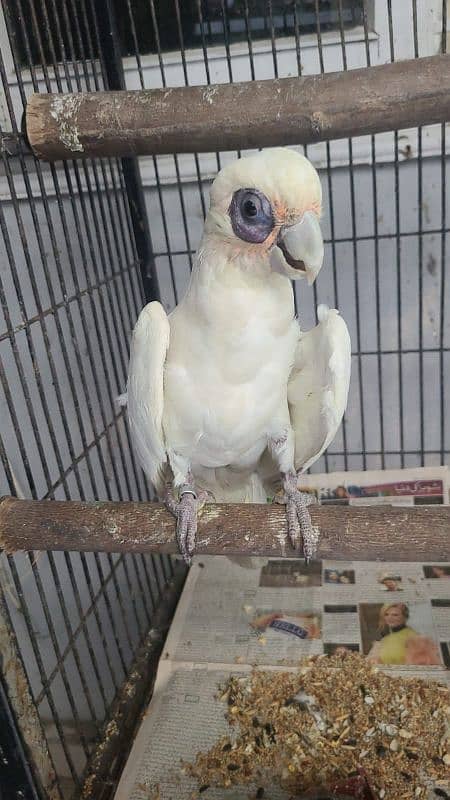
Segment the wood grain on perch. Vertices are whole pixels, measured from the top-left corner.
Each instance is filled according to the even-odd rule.
[[[372,67],[319,75],[230,84],[129,91],[116,91],[74,94],[33,94],[28,101],[25,118],[27,137],[37,158],[54,161],[59,159],[229,150],[293,144],[304,144],[450,121],[450,55],[445,54]]]
[[[175,520],[163,505],[155,503],[117,502],[42,501],[22,500],[7,497],[0,500],[0,548],[8,552],[35,550],[62,550],[71,551],[176,553]],[[311,507],[312,522],[320,528],[319,558],[346,560],[428,561],[450,561],[450,506],[391,507],[387,506],[361,507],[326,505]],[[196,553],[200,554],[292,557],[299,554],[288,545],[284,507],[275,504],[210,504],[200,511]]]

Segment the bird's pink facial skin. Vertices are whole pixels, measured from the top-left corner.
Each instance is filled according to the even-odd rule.
[[[324,249],[320,226],[322,207],[322,195],[319,177],[311,163],[298,153],[282,148],[274,148],[226,165],[216,178],[211,188],[211,207],[204,226],[210,243],[219,246],[222,257],[230,264],[239,263],[239,268],[249,273],[266,275],[268,270],[293,280],[306,277],[309,286],[313,283],[323,264]]]
[[[236,258],[242,255],[242,248],[244,245],[247,256],[260,259],[262,253],[267,254],[276,243],[280,232],[284,228],[299,222],[305,212],[310,211],[316,214],[319,219],[321,215],[321,207],[320,202],[312,203],[308,208],[296,209],[288,208],[282,202],[274,201],[272,205],[275,226],[265,240],[261,243],[252,243],[239,241],[233,243],[234,247],[230,256]]]

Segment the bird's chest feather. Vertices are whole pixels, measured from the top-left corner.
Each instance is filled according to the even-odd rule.
[[[287,411],[287,384],[299,333],[290,302],[284,303],[285,296],[273,291],[237,286],[209,297],[207,310],[201,302],[182,305],[171,318],[171,341],[166,364],[164,389],[165,401],[164,425],[169,446],[190,456],[219,463],[229,463],[247,453],[264,449],[267,433],[275,416]]]

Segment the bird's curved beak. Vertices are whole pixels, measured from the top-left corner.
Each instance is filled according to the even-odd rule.
[[[292,226],[282,229],[275,244],[270,252],[270,260],[272,269],[293,279],[306,277],[309,285],[313,283],[322,266],[324,254],[323,240],[317,215],[311,211],[306,211],[300,222]]]

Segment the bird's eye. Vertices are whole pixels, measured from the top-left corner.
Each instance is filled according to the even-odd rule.
[[[244,214],[248,217],[253,217],[257,215],[258,211],[256,204],[250,199],[248,199],[244,202],[243,207]]]
[[[263,193],[255,189],[240,189],[234,193],[229,210],[230,218],[234,233],[241,239],[247,242],[254,243],[263,243],[274,227],[274,220],[271,206],[269,201]]]

